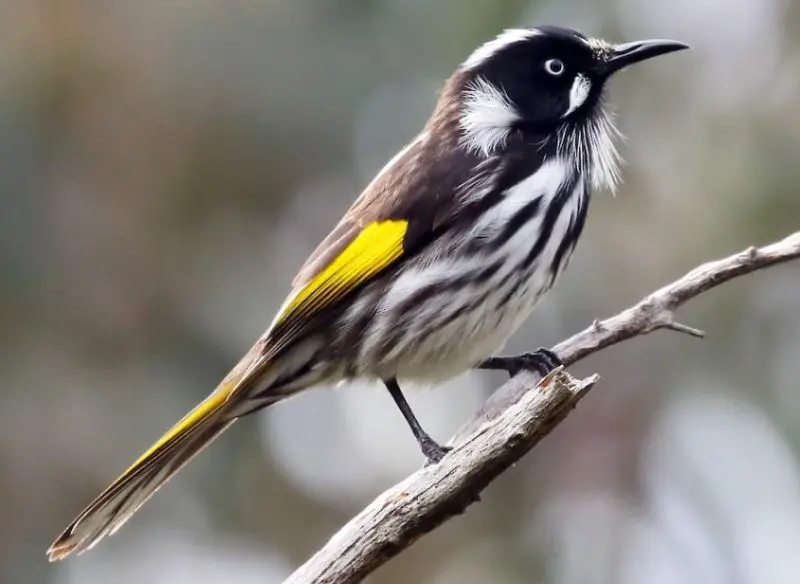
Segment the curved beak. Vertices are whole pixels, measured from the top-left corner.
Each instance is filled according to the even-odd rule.
[[[682,42],[671,40],[645,40],[613,45],[602,60],[597,66],[597,71],[602,74],[610,75],[628,66],[654,57],[690,48]]]

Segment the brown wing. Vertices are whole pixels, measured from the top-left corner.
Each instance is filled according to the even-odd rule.
[[[454,211],[455,193],[461,183],[465,182],[475,164],[474,156],[458,148],[454,140],[437,138],[434,133],[426,131],[419,135],[386,164],[348,210],[340,221],[307,259],[293,281],[293,287],[298,288],[306,284],[328,265],[371,223],[393,219],[403,219],[410,223],[404,242],[404,249],[407,253],[429,237]]]
[[[474,155],[459,147],[456,129],[433,126],[429,123],[428,127],[385,166],[306,261],[293,281],[293,290],[274,322],[269,333],[271,351],[277,351],[303,334],[321,311],[333,306],[389,268],[406,261],[447,230],[458,218],[470,215],[470,210],[459,198],[459,189],[491,169]]]

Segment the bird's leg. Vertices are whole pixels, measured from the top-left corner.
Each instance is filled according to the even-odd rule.
[[[384,380],[385,385],[401,412],[416,439],[423,454],[430,463],[436,463],[440,461],[444,455],[452,449],[451,447],[445,447],[438,444],[422,427],[405,398],[395,378]]]
[[[506,356],[492,357],[478,364],[475,368],[483,370],[500,370],[508,372],[511,378],[521,371],[536,371],[543,377],[564,364],[557,355],[548,349],[540,348],[533,352],[510,356]]]

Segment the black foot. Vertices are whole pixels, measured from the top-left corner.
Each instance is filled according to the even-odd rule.
[[[543,377],[564,364],[557,355],[548,349],[541,348],[531,353],[526,353],[514,356],[500,357],[492,357],[480,363],[476,368],[486,370],[500,370],[507,371],[511,377],[522,371],[536,371]]]
[[[452,448],[439,445],[421,426],[408,403],[402,393],[395,378],[384,380],[384,383],[397,405],[409,426],[423,454],[426,458],[429,464],[434,464],[439,462]]]
[[[452,450],[452,447],[440,445],[434,440],[428,436],[426,438],[422,438],[419,443],[422,453],[426,458],[428,464],[437,464],[446,454]]]

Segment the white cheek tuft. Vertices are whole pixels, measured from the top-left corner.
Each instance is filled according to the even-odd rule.
[[[569,107],[567,111],[562,117],[567,117],[575,111],[585,103],[591,90],[591,82],[587,77],[582,74],[577,74],[574,80],[570,91],[569,100]]]
[[[462,109],[459,122],[463,132],[462,145],[470,150],[481,152],[486,156],[490,155],[495,148],[504,144],[513,126],[520,118],[519,113],[504,92],[484,79],[478,77],[464,92]]]

